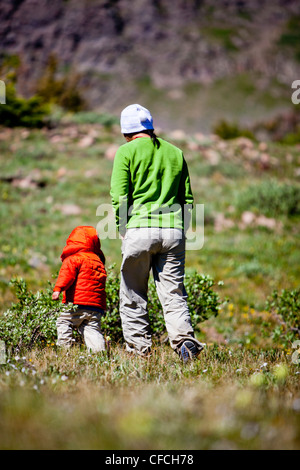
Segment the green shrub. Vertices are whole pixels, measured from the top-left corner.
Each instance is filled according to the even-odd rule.
[[[30,349],[35,345],[40,346],[44,346],[48,343],[55,342],[56,334],[56,320],[61,311],[67,310],[67,307],[58,302],[52,300],[52,290],[50,285],[45,291],[39,291],[34,294],[28,290],[26,282],[22,279],[15,279],[10,282],[14,286],[18,302],[13,304],[0,318],[0,339],[5,341],[6,345],[14,351],[21,350],[25,348]]]
[[[225,120],[220,120],[213,128],[213,133],[217,135],[223,139],[226,140],[232,139],[240,137],[246,137],[251,139],[255,138],[253,133],[249,130],[240,128],[237,124],[233,123],[229,123]]]
[[[295,132],[291,132],[286,134],[285,135],[279,142],[287,145],[292,145],[299,144],[300,142],[300,129]]]
[[[274,331],[273,335],[274,339],[282,339],[285,344],[300,337],[300,288],[293,290],[289,290],[285,289],[279,294],[277,290],[273,292],[271,297],[267,301],[266,307],[267,311],[274,313],[282,319],[283,323]]]
[[[77,74],[71,73],[63,77],[59,78],[57,76],[58,62],[55,56],[52,54],[49,58],[44,74],[40,79],[37,85],[37,94],[44,103],[52,103],[61,106],[63,109],[75,112],[79,111],[85,107],[85,103],[78,89],[79,77]]]
[[[190,275],[186,275],[185,282],[185,286],[188,297],[187,301],[191,316],[192,325],[196,332],[199,330],[198,324],[209,318],[218,314],[219,306],[221,302],[218,294],[213,290],[214,284],[214,280],[207,276],[196,273]],[[120,283],[119,276],[111,271],[108,274],[106,291],[107,293],[107,311],[105,316],[102,320],[102,331],[113,339],[117,341],[122,338],[122,332],[121,321],[119,315],[119,291]],[[154,281],[151,277],[149,281],[148,300],[148,305],[149,321],[152,331],[153,336],[158,339],[166,334],[165,324],[161,305],[158,298]]]
[[[247,210],[260,212],[268,216],[274,217],[280,215],[292,216],[300,214],[300,186],[296,184],[288,184],[268,181],[258,184],[249,186],[242,194],[239,194],[237,205],[238,209],[242,211]]]
[[[0,106],[0,124],[9,127],[15,127],[22,126],[32,128],[38,128],[45,125],[45,119],[49,113],[49,109],[37,95],[27,99],[17,96],[13,82],[6,85],[6,104]]]
[[[22,280],[12,280],[18,302],[13,304],[0,318],[0,338],[13,350],[31,349],[33,346],[44,347],[48,344],[55,344],[57,335],[56,328],[56,320],[60,313],[67,310],[71,307],[52,300],[52,288],[50,284],[45,291],[40,291],[34,294],[27,289],[26,281]],[[200,322],[218,314],[220,302],[218,294],[213,290],[214,282],[210,277],[195,273],[187,276],[185,284],[188,297],[188,305],[190,310],[192,323],[196,331]],[[108,273],[106,292],[107,292],[107,310],[101,321],[101,329],[105,336],[109,335],[113,341],[122,341],[122,328],[119,313],[119,289],[120,285],[119,276],[110,269]],[[150,325],[155,338],[161,338],[166,332],[162,309],[156,293],[154,281],[149,280],[149,299],[148,304]]]
[[[294,55],[297,60],[300,60],[300,49],[299,45],[300,37],[300,15],[293,15],[293,17],[288,20],[285,30],[280,37],[278,42],[279,46],[290,48],[294,53]]]

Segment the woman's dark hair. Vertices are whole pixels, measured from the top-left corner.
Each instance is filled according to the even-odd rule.
[[[153,129],[148,129],[150,130],[144,130],[137,132],[124,134],[123,133],[124,137],[128,137],[130,138],[134,137],[134,135],[141,133],[141,132],[146,134],[150,136],[154,146],[156,145],[158,149],[160,147],[160,143]]]

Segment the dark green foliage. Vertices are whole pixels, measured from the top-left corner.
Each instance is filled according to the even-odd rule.
[[[101,323],[101,327],[102,331],[105,335],[109,335],[112,340],[117,341],[122,338],[122,329],[121,322],[119,314],[119,292],[120,284],[118,275],[112,269],[108,269],[107,281],[106,284],[107,306],[106,315],[102,318]]]
[[[225,140],[232,139],[240,137],[246,137],[252,139],[254,139],[254,135],[250,130],[241,128],[236,124],[234,123],[229,123],[225,120],[220,120],[213,128],[213,133]]]
[[[280,183],[273,181],[267,181],[259,184],[253,185],[248,188],[240,195],[237,204],[238,209],[242,211],[245,210],[256,210],[268,216],[274,217],[282,215],[289,216],[300,215],[300,186],[296,184],[290,184]]]
[[[285,135],[280,141],[282,143],[288,145],[292,145],[299,144],[300,142],[300,129],[299,129],[295,132],[290,132]]]
[[[300,45],[299,47],[300,41],[300,15],[294,15],[287,23],[286,28],[280,38],[278,42],[280,46],[282,46],[290,48],[294,51],[294,55],[297,60],[300,61]]]
[[[293,290],[284,289],[280,294],[276,289],[272,294],[272,295],[267,301],[267,310],[280,316],[284,323],[274,332],[275,339],[282,338],[287,342],[300,338],[300,288]]]
[[[214,282],[209,276],[201,275],[197,273],[185,277],[185,286],[188,297],[187,301],[191,316],[192,324],[196,332],[198,328],[198,324],[209,318],[218,314],[219,306],[221,302],[217,293],[213,290]],[[119,276],[111,271],[108,273],[107,288],[107,311],[106,315],[102,320],[102,331],[116,341],[122,339],[122,332],[121,323],[119,315]],[[148,302],[148,309],[150,326],[154,337],[159,338],[166,334],[165,324],[161,305],[159,301],[153,279],[149,279]]]
[[[5,341],[6,345],[14,350],[30,349],[34,346],[44,347],[48,344],[56,344],[56,320],[60,313],[69,309],[71,307],[52,300],[52,289],[50,285],[45,291],[40,291],[34,294],[28,290],[25,280],[12,280],[18,301],[0,317],[0,339]],[[188,305],[190,310],[193,327],[197,330],[197,325],[212,316],[217,316],[220,302],[218,294],[213,290],[214,282],[211,278],[196,273],[186,277],[185,283],[188,296]],[[106,289],[107,295],[107,311],[101,322],[101,328],[105,336],[110,336],[113,341],[122,341],[122,330],[119,312],[119,288],[120,284],[119,277],[113,270],[109,270]],[[166,332],[161,306],[156,293],[154,281],[150,280],[149,285],[148,306],[150,323],[154,337],[161,338]]]
[[[42,347],[56,340],[56,320],[60,312],[67,308],[60,303],[52,300],[52,290],[50,286],[44,291],[40,291],[34,294],[28,290],[26,282],[22,279],[16,279],[11,281],[12,285],[14,286],[18,302],[13,304],[0,318],[0,339],[5,341],[6,345],[14,350],[30,349],[35,345]]]
[[[77,112],[83,109],[85,105],[84,101],[78,89],[79,76],[71,72],[60,78],[57,77],[58,67],[58,61],[54,55],[50,55],[46,69],[37,86],[37,94],[44,103],[54,103],[69,111]]]
[[[49,111],[47,105],[42,102],[41,98],[34,96],[28,99],[17,96],[13,83],[8,83],[6,86],[6,104],[0,105],[0,125],[12,127],[22,126],[32,128],[38,128],[45,125],[45,119]]]
[[[200,274],[195,272],[193,275],[186,275],[185,286],[188,297],[188,304],[191,315],[193,327],[197,330],[197,325],[213,316],[217,316],[220,304],[220,299],[218,295],[214,290],[215,281],[209,276]],[[222,286],[222,283],[218,284]]]

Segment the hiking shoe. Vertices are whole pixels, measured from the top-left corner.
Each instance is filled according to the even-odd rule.
[[[184,341],[179,350],[179,354],[184,363],[186,363],[190,360],[196,357],[200,352],[202,348],[201,349],[197,347],[195,343],[192,341],[188,340]]]

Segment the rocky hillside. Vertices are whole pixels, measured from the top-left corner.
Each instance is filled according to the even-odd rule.
[[[80,88],[90,108],[119,112],[120,107],[132,100],[144,97],[146,104],[162,98],[181,104],[174,111],[182,110],[187,91],[194,91],[196,87],[209,87],[218,80],[230,80],[240,76],[253,76],[256,88],[267,90],[276,83],[290,90],[291,82],[300,77],[299,43],[296,39],[299,30],[300,6],[298,0],[243,0],[172,0],[50,0],[8,0],[1,2],[0,17],[0,40],[2,57],[13,54],[19,55],[21,62],[18,77],[18,87],[20,92],[26,95],[33,94],[51,53],[58,59],[60,74],[80,74]],[[279,93],[277,89],[274,96],[277,100]],[[154,94],[159,89],[160,95]]]

